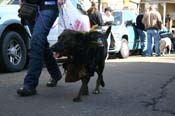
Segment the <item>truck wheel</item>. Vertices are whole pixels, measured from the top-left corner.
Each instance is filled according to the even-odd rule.
[[[121,46],[119,54],[119,58],[128,58],[129,56],[129,50],[128,41],[126,39],[122,39]]]
[[[24,67],[26,63],[26,59],[27,55],[26,48],[25,44],[21,36],[21,35],[16,32],[12,31],[8,31],[10,32],[7,32],[3,35],[1,40],[0,43],[0,57],[1,67],[3,67],[3,71],[8,72],[6,71],[14,72],[21,71]]]

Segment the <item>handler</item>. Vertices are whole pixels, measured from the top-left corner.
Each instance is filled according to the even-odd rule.
[[[49,44],[47,38],[48,35],[50,30],[58,15],[58,7],[57,3],[60,4],[64,3],[63,2],[63,0],[24,0],[29,3],[33,3],[37,4],[40,8],[38,12],[39,15],[38,16],[34,25],[31,41],[31,46],[29,59],[28,70],[27,74],[24,79],[23,87],[17,90],[17,94],[21,96],[29,96],[34,95],[37,93],[36,88],[39,82],[39,78],[43,67],[44,62],[46,66],[48,71],[51,76],[51,79],[47,84],[48,87],[53,87],[57,85],[57,81],[61,79],[62,76],[59,68],[57,64],[55,58],[54,60],[53,54],[50,48],[49,49]],[[19,0],[19,3],[21,3],[21,0]]]

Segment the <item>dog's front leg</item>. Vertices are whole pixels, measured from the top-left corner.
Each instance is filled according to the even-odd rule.
[[[171,44],[168,46],[169,50],[168,54],[170,55],[171,51]]]
[[[165,56],[166,50],[166,48],[164,48],[163,52],[163,56]]]
[[[82,78],[81,82],[82,80],[82,84],[79,91],[77,96],[74,98],[73,99],[74,102],[80,102],[81,100],[82,95],[85,90],[87,89],[87,85],[88,79],[86,78]]]
[[[96,71],[98,75],[98,77],[96,81],[96,86],[93,92],[93,94],[100,94],[100,87],[99,89],[100,85],[103,87],[105,86],[105,82],[104,82],[102,73],[103,73],[104,68],[105,64],[104,66],[105,62],[102,62],[101,65],[100,63],[98,67],[100,67],[96,69],[98,70]],[[104,60],[103,59],[103,61],[104,61]]]
[[[85,82],[83,86],[82,95],[84,96],[88,96],[89,94],[88,84],[90,79],[90,76],[89,78],[85,77],[86,78]]]
[[[93,90],[93,94],[100,94],[100,88],[99,90],[100,83],[100,79],[98,78],[96,82],[96,86],[94,92]]]

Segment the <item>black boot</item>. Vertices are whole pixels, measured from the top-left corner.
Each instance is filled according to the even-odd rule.
[[[17,90],[17,94],[20,96],[31,96],[36,94],[36,92],[37,94],[36,89],[29,89],[21,88]]]
[[[47,83],[46,86],[49,87],[56,87],[58,80],[54,79],[50,79]]]

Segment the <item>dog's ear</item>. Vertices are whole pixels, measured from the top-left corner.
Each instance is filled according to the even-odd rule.
[[[88,41],[95,41],[99,39],[97,38],[104,38],[104,33],[96,31],[92,32],[90,32],[88,33],[86,39],[87,37]]]
[[[58,41],[61,41],[63,43],[68,43],[69,41],[73,42],[76,41],[77,36],[78,38],[77,31],[68,29],[65,29],[58,37]]]

